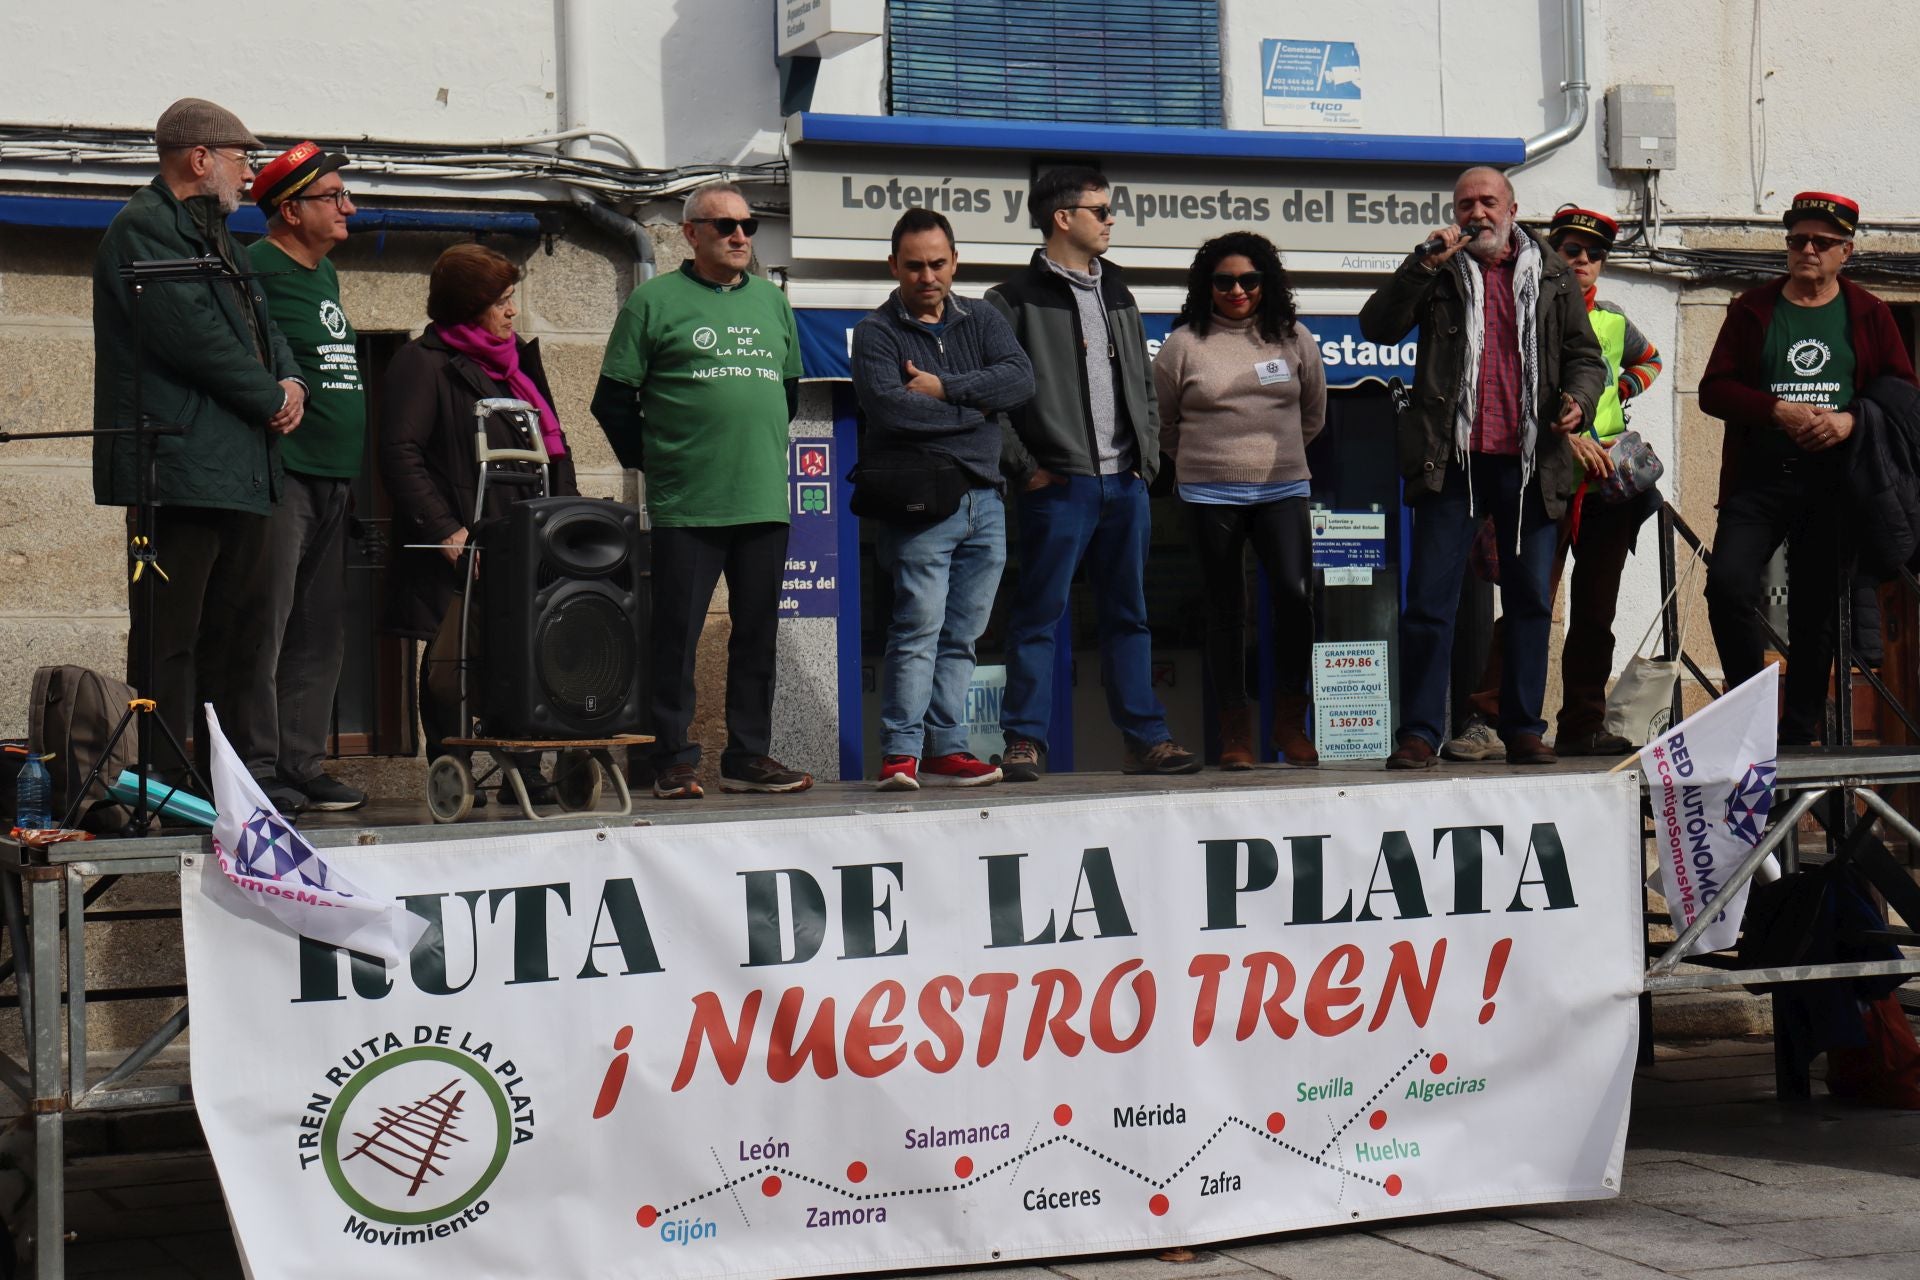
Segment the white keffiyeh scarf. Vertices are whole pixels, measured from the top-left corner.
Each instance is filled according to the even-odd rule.
[[[1516,227],[1512,234],[1517,257],[1513,277],[1515,312],[1521,367],[1522,464],[1521,487],[1523,493],[1533,473],[1538,426],[1538,311],[1543,261],[1538,243]],[[1453,259],[1467,304],[1465,317],[1467,352],[1455,406],[1454,439],[1456,463],[1467,467],[1474,419],[1478,410],[1478,385],[1484,345],[1485,313],[1485,277],[1479,262],[1468,252],[1459,252]]]

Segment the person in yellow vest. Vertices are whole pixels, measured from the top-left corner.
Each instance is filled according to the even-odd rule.
[[[1626,403],[1649,387],[1663,369],[1658,351],[1615,304],[1597,299],[1597,282],[1619,233],[1614,218],[1569,205],[1555,212],[1546,239],[1571,267],[1583,291],[1589,319],[1611,373],[1596,409],[1591,430],[1568,438],[1590,479],[1564,516],[1552,576],[1555,596],[1570,549],[1575,560],[1562,662],[1563,697],[1553,749],[1560,755],[1624,755],[1639,745],[1604,731],[1605,691],[1612,672],[1614,639],[1612,630],[1621,576],[1641,523],[1653,508],[1649,502],[1605,503],[1593,478],[1609,468],[1608,446],[1626,430]],[[1502,642],[1497,631],[1476,693],[1467,700],[1469,714],[1459,733],[1442,745],[1444,758],[1472,762],[1500,757],[1503,747],[1493,728],[1498,720]]]

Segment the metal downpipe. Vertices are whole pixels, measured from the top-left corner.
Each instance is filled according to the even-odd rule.
[[[1532,165],[1573,140],[1583,131],[1589,116],[1589,86],[1586,76],[1586,40],[1584,18],[1584,0],[1563,0],[1563,65],[1565,77],[1561,86],[1565,103],[1565,114],[1561,122],[1548,130],[1525,140],[1525,160],[1512,171]]]

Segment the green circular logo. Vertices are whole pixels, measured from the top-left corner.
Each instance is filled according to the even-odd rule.
[[[399,1050],[381,1057],[351,1078],[329,1110],[321,1138],[323,1167],[335,1192],[350,1207],[369,1218],[393,1225],[417,1225],[456,1215],[479,1199],[503,1168],[512,1140],[510,1105],[500,1085],[471,1057],[446,1047],[428,1045]],[[391,1098],[369,1095],[370,1108],[342,1138],[350,1111],[370,1085],[400,1068],[414,1068],[387,1082]],[[364,1187],[371,1183],[389,1189],[400,1207],[377,1202]],[[448,1082],[429,1088],[446,1073],[426,1070],[440,1063],[457,1073]],[[462,1132],[462,1119],[472,1111],[480,1121],[470,1134]],[[467,1105],[468,1094],[477,1090],[492,1109]],[[345,1165],[366,1169],[366,1182],[358,1186]],[[465,1187],[447,1198],[447,1186]],[[438,1203],[420,1200],[423,1192]]]

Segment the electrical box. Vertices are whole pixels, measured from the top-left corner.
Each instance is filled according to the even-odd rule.
[[[1606,159],[1609,168],[1629,171],[1668,170],[1677,167],[1677,115],[1674,91],[1672,85],[1623,84],[1610,87],[1604,96]]]

